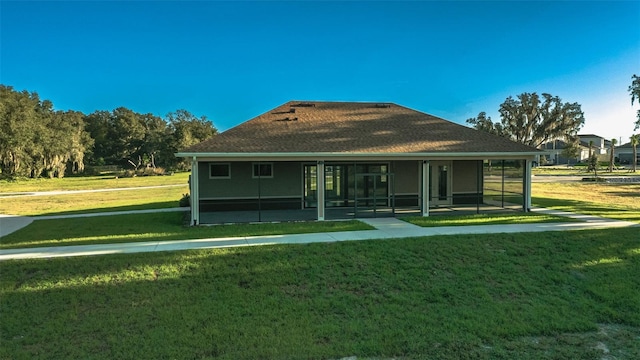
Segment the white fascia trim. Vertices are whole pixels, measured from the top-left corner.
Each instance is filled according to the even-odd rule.
[[[336,153],[332,152],[324,153],[321,152],[317,153],[216,153],[176,153],[175,157],[196,157],[201,159],[206,158],[213,158],[218,159],[225,158],[248,159],[266,158],[273,159],[285,158],[296,159],[320,159],[365,158],[382,158],[423,159],[427,158],[432,159],[486,159],[490,158],[495,159],[515,159],[532,158],[545,152],[539,150],[530,152],[491,152],[481,153],[475,152],[439,153]]]

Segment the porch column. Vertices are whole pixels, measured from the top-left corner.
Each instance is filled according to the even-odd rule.
[[[523,200],[524,207],[523,211],[528,213],[531,209],[531,194],[532,172],[532,160],[525,160],[523,185],[524,189],[523,194],[524,202]]]
[[[324,161],[318,161],[317,164],[317,180],[316,178],[317,184],[317,221],[325,221],[325,168]]]
[[[199,210],[200,212],[199,203],[199,179],[198,162],[195,156],[192,159],[191,169],[190,184],[190,191],[191,213],[191,225],[199,225]]]
[[[423,217],[429,216],[429,204],[430,200],[429,197],[430,175],[430,160],[424,160],[422,166],[422,179],[421,183],[422,187],[422,195],[421,212]]]

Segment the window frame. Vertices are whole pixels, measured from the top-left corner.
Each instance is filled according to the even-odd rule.
[[[216,162],[212,163],[209,163],[209,179],[229,179],[231,178],[231,174],[230,163],[223,163]],[[228,175],[226,176],[216,176],[212,175],[212,167],[217,165],[220,166],[220,165],[225,166],[227,167],[227,171]]]
[[[272,162],[253,162],[251,168],[252,175],[252,179],[258,179],[258,178],[262,179],[269,178],[273,178],[274,176],[274,167]],[[260,172],[260,166],[264,166],[262,165],[268,165],[270,168],[270,175],[259,175],[261,176],[256,175],[256,171],[255,173],[256,167]]]

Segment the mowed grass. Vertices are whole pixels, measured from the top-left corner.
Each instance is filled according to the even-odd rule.
[[[0,238],[0,249],[98,244],[131,242],[160,241],[269,235],[346,231],[363,230],[370,230],[375,228],[356,220],[348,221],[305,222],[242,224],[190,227],[184,225],[184,212],[169,212],[167,213],[156,213],[46,220],[37,220],[25,228],[4,237]]]
[[[601,216],[616,219],[636,222],[640,223],[640,184],[586,183],[532,183],[532,204],[537,206],[566,211]]]
[[[338,359],[346,357],[392,359],[640,359],[640,241],[635,228],[608,230],[489,235],[444,236],[391,240],[307,244],[41,260],[0,261],[0,358],[21,359],[79,358],[108,359]]]
[[[54,215],[103,212],[126,210],[136,210],[178,207],[178,203],[182,195],[189,192],[188,185],[147,189],[142,189],[88,193],[69,194],[46,196],[20,196],[0,197],[0,214],[35,216],[42,215]]]
[[[89,190],[152,186],[174,185],[187,184],[190,173],[185,172],[167,176],[144,176],[128,178],[117,178],[113,175],[107,176],[91,176],[67,177],[60,179],[56,178],[52,179],[44,178],[32,179],[0,180],[0,193],[15,193],[26,192],[51,191]]]
[[[427,227],[450,226],[494,225],[503,224],[524,224],[537,223],[560,222],[571,222],[576,220],[565,217],[551,215],[538,213],[524,213],[521,212],[517,213],[483,214],[441,216],[441,215],[426,217],[406,217],[401,219],[418,226]]]

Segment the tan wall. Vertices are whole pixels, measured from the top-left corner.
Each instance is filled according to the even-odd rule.
[[[201,199],[227,198],[238,198],[257,197],[258,193],[258,179],[252,178],[252,162],[230,162],[230,179],[209,179],[209,163],[199,163],[200,184],[200,195]],[[260,192],[262,197],[301,197],[303,181],[302,178],[302,165],[297,162],[273,162],[273,178],[260,178]]]
[[[473,160],[463,160],[459,161],[453,161],[452,168],[453,168],[452,179],[452,193],[469,193],[477,191],[478,172],[478,167],[479,161]]]
[[[392,171],[395,175],[396,194],[418,194],[420,187],[420,168],[421,162],[417,161],[395,161],[391,163]]]
[[[231,179],[209,179],[209,162],[199,163],[200,183],[200,199],[233,198],[241,198],[258,197],[258,179],[252,179],[252,162],[230,162]],[[262,197],[302,197],[303,178],[302,169],[302,164],[298,162],[273,162],[273,178],[261,178],[260,189]],[[421,161],[395,161],[391,163],[391,170],[395,175],[396,194],[418,194],[420,187],[420,181]],[[468,193],[477,191],[477,166],[479,162],[474,160],[467,161],[453,161],[452,188],[452,193]]]

